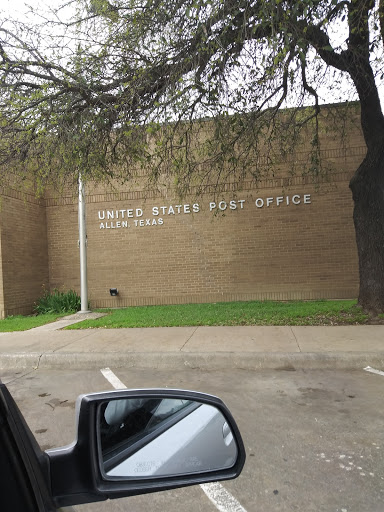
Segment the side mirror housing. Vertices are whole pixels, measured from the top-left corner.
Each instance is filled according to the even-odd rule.
[[[69,446],[46,451],[49,461],[52,496],[57,507],[73,505],[147,493],[197,484],[236,478],[240,473],[245,463],[245,451],[239,430],[229,410],[218,397],[190,391],[162,389],[148,390],[123,390],[83,395],[78,398],[76,409],[77,419],[77,439]]]

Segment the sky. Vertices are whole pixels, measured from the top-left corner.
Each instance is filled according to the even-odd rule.
[[[9,13],[13,17],[20,19],[24,19],[23,11],[25,11],[25,4],[32,5],[37,11],[40,5],[42,9],[46,6],[52,7],[64,3],[64,0],[49,0],[51,1],[43,0],[0,0],[0,13],[4,12],[5,14]],[[321,103],[333,103],[340,100],[335,99],[334,92],[332,92],[332,80],[330,83],[323,86],[318,92],[321,99]],[[384,111],[384,83],[382,83],[379,88],[379,92],[383,111]],[[345,89],[346,91],[352,88],[346,84]],[[346,94],[344,99],[351,99],[349,95]],[[357,99],[356,97],[352,99]]]

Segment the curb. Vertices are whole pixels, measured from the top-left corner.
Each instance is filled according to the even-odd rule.
[[[380,370],[384,370],[384,352],[377,353],[357,352],[311,353],[266,353],[262,352],[254,353],[237,353],[231,352],[203,353],[162,352],[152,353],[83,353],[40,353],[0,354],[0,369],[71,369],[76,370],[97,369],[105,367],[122,368],[137,368],[173,370],[193,369],[210,370],[238,369],[249,370],[274,370],[291,371],[303,369],[355,370],[370,366]]]

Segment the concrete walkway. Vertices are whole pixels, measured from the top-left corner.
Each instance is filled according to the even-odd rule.
[[[27,331],[0,334],[0,368],[68,368],[79,369],[107,367],[134,367],[171,369],[183,367],[207,369],[241,368],[249,370],[256,369],[277,369],[284,370],[325,368],[334,369],[359,369],[370,366],[380,370],[384,369],[384,325],[305,327],[252,326],[234,327],[182,327],[67,330],[60,330],[66,326],[90,318],[99,317],[98,313],[72,315],[53,323]]]

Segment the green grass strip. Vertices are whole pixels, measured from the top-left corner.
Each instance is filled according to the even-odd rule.
[[[105,312],[107,316],[94,320],[86,320],[68,327],[68,329],[143,327],[207,326],[235,326],[258,325],[344,325],[363,324],[367,322],[368,318],[356,304],[356,301],[347,300],[325,301],[298,301],[284,302],[262,301],[192,304],[134,307],[120,309],[98,310]]]
[[[67,314],[41,314],[43,315],[25,316],[20,315],[14,316],[10,316],[5,319],[0,320],[0,332],[8,332],[23,331],[27,330],[47,324],[53,322]]]

